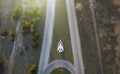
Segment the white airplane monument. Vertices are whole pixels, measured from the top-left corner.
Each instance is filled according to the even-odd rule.
[[[60,54],[61,53],[64,51],[63,42],[61,40],[58,42],[58,46],[57,50]]]

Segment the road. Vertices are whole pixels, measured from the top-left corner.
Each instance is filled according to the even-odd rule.
[[[53,31],[54,20],[55,12],[55,0],[47,0],[47,5],[46,18],[45,27],[44,31],[44,35],[42,47],[40,58],[38,69],[38,74],[43,74],[43,72],[47,66],[49,58],[51,44]]]
[[[54,61],[48,65],[48,66],[44,72],[43,74],[50,74],[50,72],[51,72],[55,69],[61,67],[63,67],[70,71],[71,74],[75,74],[74,66],[69,62],[62,60],[56,60]]]
[[[77,22],[76,17],[75,8],[74,4],[74,0],[66,0],[67,9],[68,15],[69,24],[70,32],[72,47],[74,59],[74,63],[76,72],[75,74],[84,74],[84,67],[83,62],[81,49],[80,38],[78,30]]]

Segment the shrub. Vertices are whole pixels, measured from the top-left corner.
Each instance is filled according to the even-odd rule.
[[[10,32],[10,36],[15,37],[16,37],[16,32]]]
[[[33,41],[37,41],[39,37],[39,35],[36,31],[35,33],[34,31],[32,39]]]
[[[8,31],[4,31],[0,33],[1,36],[7,36],[8,35]]]
[[[10,37],[11,35],[10,41],[13,42],[14,41],[16,36],[16,32],[10,32]]]
[[[35,64],[32,64],[28,71],[30,74],[33,74],[36,70],[37,68]]]
[[[22,54],[24,53],[22,49],[20,49],[19,52],[19,54],[23,55]]]
[[[37,41],[32,41],[32,45],[33,47],[37,47],[38,45]]]
[[[22,14],[22,7],[20,6],[18,6],[14,8],[14,10],[13,14],[10,15],[12,16],[14,20],[19,20]]]
[[[0,59],[0,66],[3,65],[3,61],[4,60]]]

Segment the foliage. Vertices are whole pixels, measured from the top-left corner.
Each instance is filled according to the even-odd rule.
[[[32,44],[33,47],[37,47],[38,46],[38,42],[37,41],[33,41]]]
[[[7,36],[8,35],[8,31],[4,31],[0,33],[1,36]]]
[[[12,16],[14,20],[19,20],[22,14],[22,7],[20,6],[18,6],[14,8],[14,11],[12,15],[10,16]]]
[[[39,24],[41,15],[41,12],[39,8],[37,7],[33,7],[29,9],[24,12],[22,23],[23,28],[22,33],[24,34],[33,33],[35,30],[37,24]]]
[[[2,66],[4,62],[2,61],[4,60],[0,58],[0,66]]]
[[[38,25],[40,22],[41,12],[39,8],[40,7],[33,7],[29,9],[27,9],[24,13],[22,23],[23,30],[22,31],[23,34],[30,34],[31,32],[32,36],[32,45],[33,47],[37,47],[38,45],[37,39],[38,40],[39,39],[39,35],[36,31],[35,29],[37,24]]]
[[[35,64],[32,64],[28,71],[30,74],[33,74],[36,70],[37,68]]]
[[[37,47],[38,46],[38,42],[37,42],[39,38],[39,34],[37,32],[33,32],[32,37],[32,45],[33,47]]]
[[[39,35],[36,31],[35,33],[33,33],[32,41],[33,39],[33,41],[37,41],[39,39]]]
[[[25,4],[32,4],[36,2],[36,0],[23,0]]]
[[[0,58],[0,65],[4,63],[3,62]]]
[[[20,51],[19,49],[19,54],[23,55],[22,54],[24,53],[22,49]]]
[[[14,41],[16,36],[16,32],[10,32],[10,37],[11,35],[10,40],[12,43]]]

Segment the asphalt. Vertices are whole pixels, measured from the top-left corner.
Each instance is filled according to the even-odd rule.
[[[69,22],[70,34],[71,38],[72,48],[74,60],[75,69],[76,73],[74,74],[84,74],[84,66],[83,62],[81,49],[80,36],[78,31],[78,27],[76,19],[76,15],[75,11],[74,0],[66,0],[67,9],[68,13],[68,18]]]
[[[41,53],[40,58],[38,69],[38,74],[43,74],[43,72],[47,66],[48,64],[49,57],[51,44],[53,31],[54,20],[55,10],[55,0],[48,0],[47,2],[47,6],[46,19],[44,33],[43,41]]]

